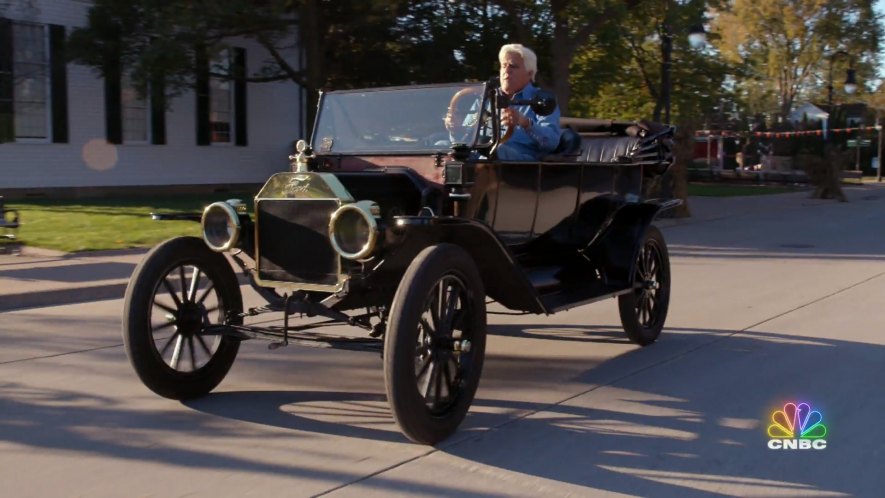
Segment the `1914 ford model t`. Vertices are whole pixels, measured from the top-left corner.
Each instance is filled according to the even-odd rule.
[[[138,266],[126,291],[123,326],[126,351],[135,370],[147,387],[166,398],[181,399],[203,396],[216,387],[231,367],[243,338],[272,339],[272,347],[323,336],[310,329],[329,322],[289,324],[289,315],[302,314],[366,329],[369,340],[383,346],[383,366],[388,399],[399,428],[413,441],[432,445],[454,432],[467,413],[479,382],[485,354],[487,297],[512,310],[545,315],[609,297],[617,297],[623,327],[630,340],[643,346],[656,340],[662,329],[668,308],[670,280],[668,254],[662,235],[651,223],[658,212],[678,203],[642,199],[643,184],[672,165],[672,127],[564,118],[560,149],[540,162],[497,162],[495,150],[507,137],[495,118],[504,105],[529,105],[505,100],[492,82],[323,93],[310,148],[300,143],[300,153],[292,158],[294,171],[274,174],[256,196],[251,216],[239,201],[217,202],[191,218],[202,221],[203,238],[177,237],[155,247]],[[268,305],[244,311],[239,283],[226,252]],[[245,317],[266,312],[282,312],[282,326],[243,325]],[[439,117],[451,106],[466,111],[464,119],[446,132]],[[530,103],[540,115],[555,107],[548,93]]]

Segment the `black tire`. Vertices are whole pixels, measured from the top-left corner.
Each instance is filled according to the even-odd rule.
[[[457,245],[441,244],[424,249],[408,267],[394,297],[389,317],[384,346],[384,370],[387,396],[396,422],[403,434],[414,442],[431,445],[443,440],[456,431],[470,407],[478,386],[483,364],[486,339],[486,314],[484,286],[477,267],[470,255]]]
[[[168,398],[181,400],[203,396],[217,386],[226,375],[237,355],[240,341],[226,336],[202,334],[206,325],[223,323],[227,313],[239,313],[242,309],[242,298],[237,279],[229,263],[221,254],[211,251],[201,239],[193,237],[178,237],[163,242],[150,251],[134,271],[125,294],[123,317],[123,341],[129,360],[142,382],[155,393]]]
[[[621,322],[628,337],[632,342],[643,346],[653,343],[662,332],[668,311],[670,295],[670,268],[668,251],[663,235],[657,227],[650,225],[644,235],[642,245],[637,258],[634,280],[637,286],[633,292],[619,296],[618,301]]]

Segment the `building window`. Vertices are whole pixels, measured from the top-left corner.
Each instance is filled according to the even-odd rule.
[[[233,86],[230,79],[212,76],[209,81],[210,109],[209,120],[211,143],[230,143],[232,135],[233,99]],[[226,49],[212,61],[212,72],[216,74],[230,74],[231,67],[230,54]]]
[[[196,145],[206,146],[213,144],[229,144],[239,146],[248,146],[246,94],[247,87],[246,68],[246,52],[243,48],[233,47],[218,53],[215,57],[209,58],[205,50],[198,50],[196,60],[195,88],[196,98]]]
[[[16,22],[0,17],[0,143],[22,140],[27,141],[43,141],[51,139],[53,143],[68,143],[67,88],[65,48],[65,26]]]
[[[129,143],[147,143],[149,139],[149,104],[147,99],[139,94],[128,75],[122,77],[121,99],[123,134],[123,141]]]
[[[48,57],[45,27],[41,25],[12,23],[13,49],[13,101],[15,138],[20,139],[45,139],[49,137],[48,126]]]

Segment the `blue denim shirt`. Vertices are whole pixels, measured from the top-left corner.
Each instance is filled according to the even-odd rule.
[[[506,160],[537,160],[553,151],[558,145],[560,137],[560,110],[557,106],[553,113],[547,116],[538,116],[529,105],[518,105],[513,107],[524,115],[531,121],[531,125],[527,130],[518,126],[509,140],[499,148],[499,158]],[[530,83],[514,96],[514,100],[530,100],[539,89]]]

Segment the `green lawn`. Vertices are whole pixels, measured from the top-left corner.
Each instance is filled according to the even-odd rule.
[[[77,251],[89,251],[151,246],[170,237],[181,235],[200,235],[199,223],[184,221],[153,221],[148,214],[152,212],[200,212],[204,206],[216,201],[239,197],[251,207],[252,193],[187,195],[163,197],[50,200],[7,200],[7,208],[19,210],[21,226],[17,237],[26,245],[70,252]]]
[[[52,200],[16,200],[7,202],[7,208],[19,210],[22,225],[18,233],[19,240],[26,245],[69,252],[148,247],[168,238],[180,235],[200,235],[199,223],[183,221],[153,221],[148,214],[152,212],[200,212],[208,203],[231,198],[240,198],[246,202],[251,213],[252,193],[226,193],[221,194],[187,195],[161,197]],[[735,185],[712,183],[693,183],[688,186],[689,196],[713,196],[717,197],[771,194],[798,191],[792,187],[756,185]]]
[[[725,184],[719,183],[689,183],[688,188],[688,196],[721,197],[746,196],[776,194],[802,191],[808,189],[786,186],[759,185]]]

